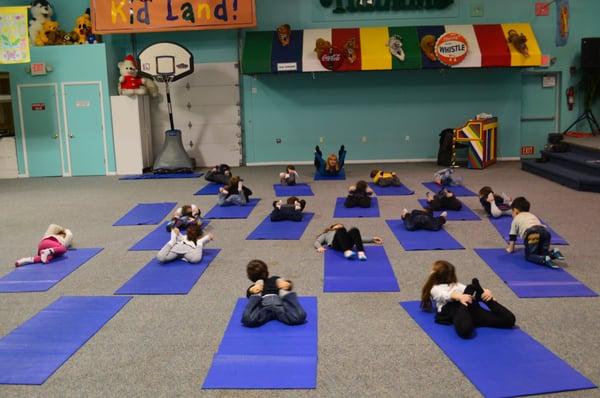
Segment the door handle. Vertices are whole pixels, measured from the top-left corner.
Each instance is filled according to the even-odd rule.
[[[59,136],[56,132],[53,136],[54,139],[58,139]]]
[[[73,139],[75,137],[71,132],[69,135],[69,138]]]

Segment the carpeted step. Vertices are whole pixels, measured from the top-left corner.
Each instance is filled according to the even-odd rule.
[[[576,170],[571,167],[555,162],[538,163],[533,159],[523,159],[521,163],[523,170],[546,178],[579,191],[583,191],[600,192],[600,176],[594,175]]]
[[[576,170],[595,176],[600,176],[600,152],[596,153],[590,152],[584,152],[577,150],[572,150],[568,152],[558,153],[544,150],[540,152],[551,160],[549,162],[561,164],[566,167],[570,167]]]

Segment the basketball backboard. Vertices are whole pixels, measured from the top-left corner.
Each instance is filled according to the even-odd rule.
[[[140,66],[140,73],[146,77],[162,79],[168,78],[169,81],[176,81],[194,72],[194,66],[193,55],[184,47],[178,44],[170,42],[158,42],[147,47],[139,54]]]

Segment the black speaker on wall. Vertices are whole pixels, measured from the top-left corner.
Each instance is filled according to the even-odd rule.
[[[595,38],[582,38],[581,47],[581,68],[600,68],[600,36]]]

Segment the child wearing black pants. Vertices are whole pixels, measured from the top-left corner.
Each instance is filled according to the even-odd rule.
[[[254,284],[248,288],[247,293],[248,301],[241,320],[243,325],[247,327],[258,327],[272,320],[277,320],[288,325],[299,325],[305,323],[306,317],[306,313],[299,302],[296,293],[291,291],[293,287],[292,282],[276,276],[269,277],[268,267],[262,260],[251,260],[247,266],[247,276]]]
[[[374,243],[380,245],[384,243],[381,237],[363,238],[360,232],[357,228],[352,228],[348,231],[343,224],[333,224],[317,237],[314,246],[320,254],[325,252],[327,247],[330,247],[334,250],[343,252],[345,258],[350,259],[355,259],[358,255],[358,259],[364,261],[367,259],[364,249],[363,243]]]
[[[401,217],[404,223],[405,228],[409,231],[414,231],[422,229],[433,231],[437,231],[441,229],[446,220],[447,212],[442,212],[439,217],[434,217],[431,209],[420,210],[416,209],[410,212],[404,208]]]
[[[350,186],[348,191],[348,195],[344,202],[344,207],[348,208],[359,207],[363,208],[367,208],[371,207],[371,196],[373,195],[373,191],[368,186],[366,182],[360,179],[355,186]]]
[[[517,236],[521,236],[525,246],[525,257],[527,261],[557,269],[560,268],[552,260],[564,260],[564,257],[558,249],[550,249],[551,235],[547,229],[536,216],[529,212],[530,208],[530,203],[523,197],[518,197],[513,200],[511,204],[511,209],[513,218],[509,235],[509,243],[507,249],[507,253],[513,253]]]
[[[270,213],[270,220],[274,222],[279,221],[284,221],[286,220],[300,222],[303,218],[302,210],[303,211],[306,205],[306,201],[302,199],[295,197],[289,197],[284,204],[281,200],[275,201],[273,203],[274,210]]]
[[[516,321],[514,314],[509,310],[496,301],[490,290],[481,287],[478,280],[474,278],[471,284],[466,286],[458,282],[455,271],[455,267],[447,261],[440,260],[435,262],[429,277],[422,289],[421,309],[426,310],[431,310],[433,300],[437,309],[435,319],[436,323],[449,325],[453,324],[458,335],[462,338],[470,338],[476,327],[512,328]],[[489,309],[489,311],[483,309],[477,302],[483,301]]]
[[[215,183],[226,185],[228,185],[232,176],[230,167],[226,164],[219,164],[207,172],[205,176],[205,180]]]
[[[426,192],[426,198],[428,203],[428,207],[435,211],[441,211],[445,210],[458,211],[462,208],[462,204],[460,200],[456,198],[453,192],[446,188],[442,188],[438,193],[434,195],[430,192]]]

